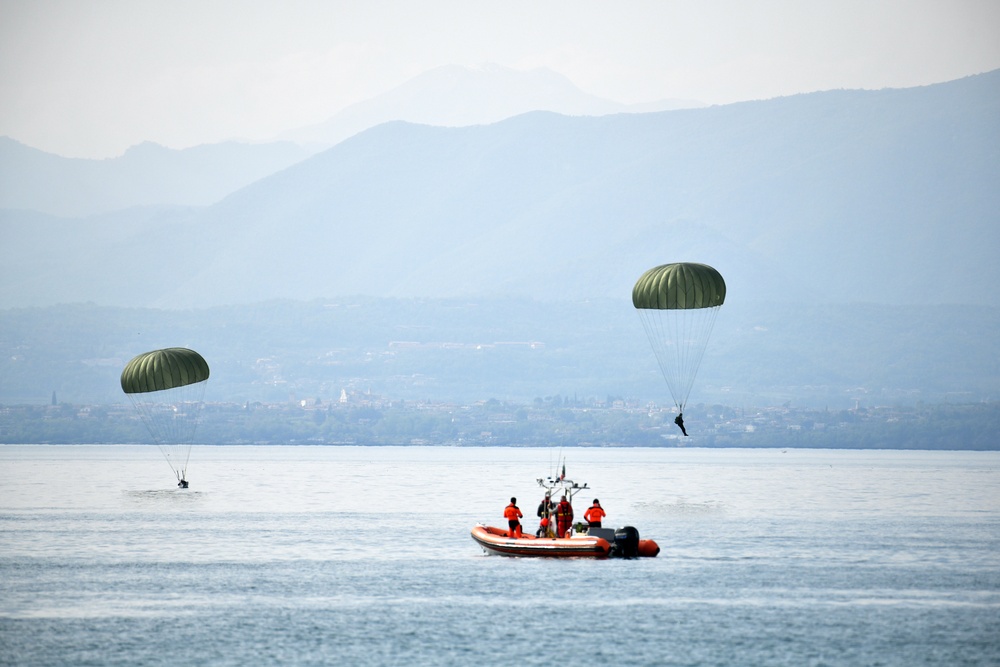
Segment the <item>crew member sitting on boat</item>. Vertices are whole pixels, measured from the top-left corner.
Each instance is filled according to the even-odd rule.
[[[593,501],[593,505],[585,512],[584,517],[588,522],[589,527],[600,528],[602,525],[602,518],[607,514],[600,505],[599,500],[595,498]]]
[[[551,525],[551,517],[553,516],[556,506],[555,502],[551,498],[551,493],[547,491],[544,498],[540,503],[537,510],[537,515],[540,520],[539,528],[536,532],[536,537],[552,536]]]
[[[519,520],[523,515],[516,504],[516,497],[511,497],[510,504],[504,509],[504,515],[508,520],[509,527],[508,536],[514,538],[520,538],[522,535],[522,528]]]
[[[557,537],[568,537],[571,530],[573,519],[573,510],[571,505],[568,501],[566,495],[562,495],[561,499],[556,508]]]

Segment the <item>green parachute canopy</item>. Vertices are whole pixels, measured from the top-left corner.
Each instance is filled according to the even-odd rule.
[[[209,378],[209,368],[207,362],[198,352],[185,348],[167,348],[143,353],[132,359],[125,367],[121,375],[121,385],[124,392],[130,394],[160,391],[176,388],[204,381]]]
[[[632,300],[642,323],[672,397],[679,410],[683,411],[689,396],[718,312],[726,297],[726,284],[720,273],[709,265],[695,263],[673,263],[655,267],[643,273],[633,287]]]
[[[696,263],[673,263],[655,267],[645,272],[635,284],[632,295],[633,305],[638,309],[695,309],[716,307],[722,305],[725,299],[726,291],[725,281],[717,270],[708,265]]]

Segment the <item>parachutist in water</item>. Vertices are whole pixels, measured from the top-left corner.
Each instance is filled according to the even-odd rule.
[[[684,425],[683,418],[683,414],[679,413],[677,417],[675,418],[674,423],[679,426],[684,436],[688,436]]]
[[[183,488],[188,488],[188,481],[185,479],[181,479],[178,483],[178,487]]]

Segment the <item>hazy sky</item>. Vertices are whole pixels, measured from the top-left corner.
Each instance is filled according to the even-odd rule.
[[[677,98],[722,103],[836,88],[905,87],[933,83],[1000,68],[1000,0],[643,0],[615,2],[604,0],[434,0],[412,1],[358,0],[230,0],[0,0],[0,133],[49,152],[78,157],[108,157],[146,139],[177,148],[235,138],[264,141],[285,130],[320,122],[344,107],[390,89],[424,71],[445,64],[476,66],[492,63],[518,69],[546,67],[563,74],[588,93],[625,103]]]

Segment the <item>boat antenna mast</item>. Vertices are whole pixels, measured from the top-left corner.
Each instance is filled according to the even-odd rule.
[[[538,478],[537,481],[540,486],[546,489],[547,493],[554,498],[557,495],[566,495],[568,500],[572,502],[574,496],[581,491],[589,489],[587,483],[578,483],[566,477],[566,468],[565,459],[563,459],[560,472],[545,478]]]

